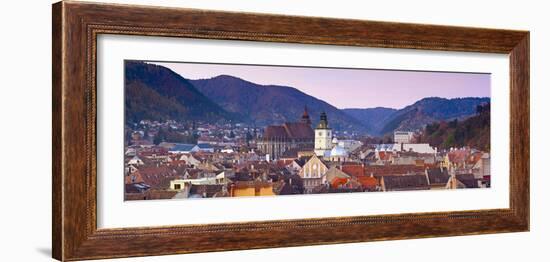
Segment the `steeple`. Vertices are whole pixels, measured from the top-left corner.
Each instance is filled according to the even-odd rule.
[[[307,106],[305,106],[304,109],[303,116],[302,114],[301,121],[303,123],[307,123],[305,124],[311,125],[311,121],[307,110]]]
[[[320,121],[318,125],[317,124],[317,129],[328,129],[328,122],[326,113],[323,111],[320,116]]]
[[[330,152],[333,146],[332,143],[332,131],[328,124],[327,116],[325,112],[321,112],[320,121],[315,129],[315,141],[314,150],[316,155],[322,157],[330,157]]]

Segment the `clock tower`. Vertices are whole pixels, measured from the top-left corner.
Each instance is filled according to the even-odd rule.
[[[322,112],[320,117],[320,121],[315,130],[315,143],[314,150],[316,155],[322,157],[328,157],[332,148],[332,130],[328,124],[326,112]]]

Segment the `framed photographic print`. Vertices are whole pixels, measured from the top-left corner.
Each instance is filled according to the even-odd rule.
[[[53,5],[53,257],[59,260],[77,260],[384,240],[529,231],[529,32],[507,30],[257,14],[63,1]]]

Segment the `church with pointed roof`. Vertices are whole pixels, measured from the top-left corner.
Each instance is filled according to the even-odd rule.
[[[313,151],[315,134],[312,128],[312,123],[306,106],[304,111],[298,122],[288,122],[281,125],[270,125],[265,128],[263,136],[258,142],[258,149],[264,153],[269,155],[269,159],[278,159],[283,155],[285,151],[293,149],[305,150]]]

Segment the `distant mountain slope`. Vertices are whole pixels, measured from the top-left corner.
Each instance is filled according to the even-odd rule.
[[[456,120],[435,122],[427,125],[426,126],[420,140],[435,146],[441,149],[448,149],[452,147],[458,148],[466,146],[486,151],[490,151],[490,105],[487,104],[476,109],[475,115],[462,121]]]
[[[125,116],[127,122],[134,122],[146,119],[163,121],[168,119],[179,120],[207,119],[212,121],[223,120],[228,120],[237,118],[234,114],[229,113],[206,97],[184,78],[169,69],[161,66],[135,61],[125,61]]]
[[[315,126],[319,120],[320,113],[324,111],[327,113],[331,127],[337,130],[358,131],[365,131],[365,127],[357,120],[331,105],[325,102],[291,87],[271,85],[260,85],[235,77],[226,75],[222,75],[210,79],[194,80],[190,81],[196,88],[209,98],[217,103],[226,110],[246,117],[249,122],[254,123],[258,126],[262,126],[272,124],[278,124],[290,121],[297,121],[301,116],[304,110],[304,106],[307,106],[312,121]]]
[[[381,107],[377,107],[375,108],[368,108],[364,109],[356,108],[343,109],[343,111],[358,120],[367,128],[367,132],[372,133],[378,133],[378,123],[385,122],[387,118],[393,114],[394,112],[398,111],[397,109]]]
[[[458,98],[450,99],[435,97],[428,97],[420,100],[413,104],[393,113],[389,118],[388,122],[384,123],[380,130],[380,134],[386,134],[398,129],[401,130],[412,130],[421,129],[427,124],[435,121],[442,120],[462,119],[472,116],[476,113],[476,108],[478,105],[490,102],[490,98],[476,98],[472,97],[468,98]]]
[[[125,114],[127,122],[135,122],[143,119],[160,120],[205,120],[211,122],[226,120],[245,122],[261,127],[267,125],[299,120],[306,105],[314,125],[318,123],[320,113],[326,111],[330,124],[335,130],[367,132],[372,135],[383,135],[398,130],[415,130],[424,128],[426,124],[443,120],[464,119],[475,114],[476,106],[489,102],[490,98],[461,98],[449,99],[434,97],[424,98],[411,105],[399,110],[387,108],[347,109],[341,110],[323,101],[304,93],[293,87],[270,85],[259,85],[233,76],[223,75],[208,79],[196,80],[188,80],[167,68],[161,66],[128,60],[125,64]]]
[[[399,110],[393,110],[385,108],[359,109],[344,109],[345,112],[354,117],[363,123],[373,135],[382,135],[393,132],[395,130],[414,130],[423,128],[425,125],[437,121],[444,120],[461,119],[472,116],[476,113],[476,108],[478,105],[490,102],[490,98],[474,98],[476,97],[450,99],[435,97],[429,97],[420,100],[411,105]]]

